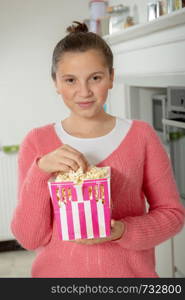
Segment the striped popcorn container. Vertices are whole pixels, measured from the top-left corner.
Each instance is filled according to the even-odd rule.
[[[62,240],[68,240],[83,239],[105,237],[110,236],[111,227],[110,224],[111,219],[110,196],[110,168],[108,166],[109,176],[105,178],[88,180],[84,180],[82,184],[76,184],[73,182],[53,182],[51,179],[48,183],[50,193],[54,209],[54,213],[58,228],[59,238]]]

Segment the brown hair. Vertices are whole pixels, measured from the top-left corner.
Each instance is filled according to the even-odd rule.
[[[88,50],[94,49],[100,51],[103,55],[105,59],[105,61],[109,69],[110,74],[111,73],[113,68],[113,55],[111,50],[107,43],[100,36],[95,33],[91,32],[88,31],[88,27],[85,23],[81,23],[77,21],[72,22],[78,25],[72,25],[68,27],[66,31],[69,33],[63,38],[63,39],[58,42],[54,49],[52,59],[52,63],[51,74],[54,81],[56,79],[56,75],[57,65],[61,58],[64,53],[69,52],[84,52]]]

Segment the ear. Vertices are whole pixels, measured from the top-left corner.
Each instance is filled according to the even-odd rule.
[[[60,94],[58,86],[57,81],[56,79],[53,79],[53,82],[57,93]]]
[[[109,89],[112,89],[113,85],[114,77],[114,70],[112,67],[112,70],[110,74],[110,82]]]

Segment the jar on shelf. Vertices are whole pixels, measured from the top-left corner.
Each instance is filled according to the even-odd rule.
[[[118,13],[119,14],[123,12],[128,11],[129,8],[128,7],[123,5],[124,4],[118,4],[120,5],[108,6],[107,8],[107,12],[110,14]]]
[[[91,32],[99,33],[99,19],[105,16],[106,16],[107,12],[108,1],[104,0],[90,0],[89,4],[90,14],[90,19],[89,28]]]
[[[177,10],[182,8],[182,0],[174,0],[174,10]]]
[[[160,3],[160,15],[166,15],[168,12],[168,0],[161,0]]]
[[[124,24],[124,28],[126,28],[130,27],[134,25],[134,22],[133,17],[129,16],[126,18],[126,22]]]
[[[176,10],[183,8],[183,1],[181,0],[170,0],[166,1],[168,2],[168,13],[170,13]]]
[[[160,1],[156,0],[148,0],[147,7],[147,17],[148,21],[151,21],[159,17],[160,15]]]

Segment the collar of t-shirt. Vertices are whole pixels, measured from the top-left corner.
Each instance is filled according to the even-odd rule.
[[[84,154],[84,155],[90,164],[95,165],[106,159],[111,153],[117,149],[123,140],[126,136],[132,124],[132,120],[128,119],[123,119],[116,116],[116,123],[113,129],[107,134],[103,136],[94,138],[81,138],[73,136],[67,133],[63,128],[60,121],[55,123],[55,129],[56,133],[60,139],[63,144],[67,144]]]

